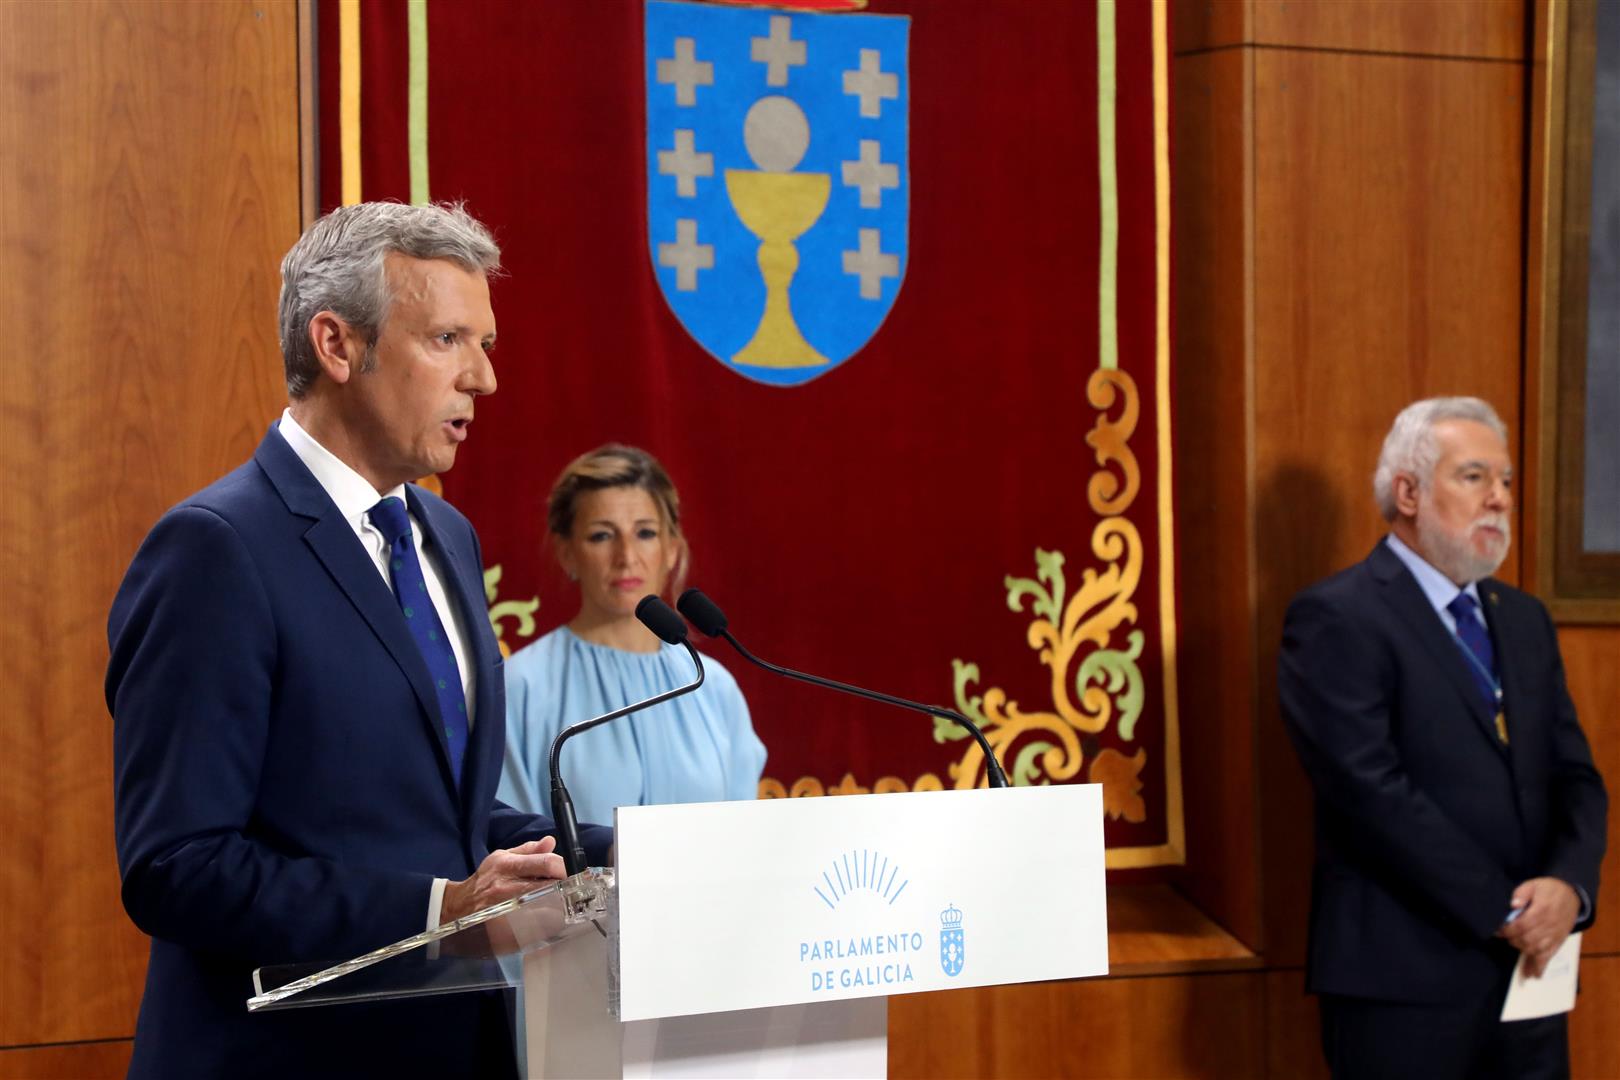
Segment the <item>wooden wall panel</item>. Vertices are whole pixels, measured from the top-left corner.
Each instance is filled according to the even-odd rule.
[[[1548,0],[1535,0],[1530,18],[1533,25],[1532,61],[1527,67],[1528,122],[1526,185],[1526,257],[1524,271],[1524,377],[1519,456],[1522,472],[1519,488],[1521,530],[1514,538],[1519,551],[1522,586],[1544,598],[1550,596],[1550,546],[1541,544],[1542,522],[1554,503],[1557,487],[1542,480],[1555,472],[1551,467],[1547,408],[1553,400],[1546,358],[1558,338],[1556,320],[1547,319],[1557,306],[1545,292],[1557,282],[1557,260],[1547,246],[1549,217],[1562,207],[1561,171],[1548,170],[1550,106],[1559,103],[1558,117],[1562,118],[1562,93],[1548,94],[1554,77],[1549,62]]]
[[[1280,1080],[1328,1080],[1329,1075],[1321,1047],[1319,1010],[1316,997],[1305,993],[1305,978],[1302,968],[1268,970],[1265,974],[1266,1076]]]
[[[1525,58],[1526,5],[1520,0],[1174,0],[1172,7],[1172,45],[1176,54],[1246,45],[1506,60]]]
[[[1177,54],[1231,47],[1250,41],[1249,21],[1251,16],[1251,4],[1246,0],[1172,0],[1170,11],[1171,41],[1172,51]]]
[[[1620,850],[1620,716],[1615,709],[1620,700],[1620,626],[1563,627],[1559,633],[1568,686],[1594,754],[1595,761],[1608,786],[1610,802],[1608,829],[1609,851],[1603,869],[1603,883],[1598,896],[1598,920],[1583,939],[1583,949],[1588,955],[1596,953],[1620,954],[1620,858],[1615,853]]]
[[[113,592],[141,537],[166,506],[246,457],[283,400],[274,322],[278,259],[299,232],[295,7],[288,3],[151,4],[106,0],[92,4],[0,4],[0,281],[13,352],[0,370],[0,473],[8,487],[0,528],[0,589],[8,598],[8,617],[0,623],[0,676],[10,693],[0,720],[0,818],[8,834],[0,859],[0,1046],[50,1043],[131,1035],[147,946],[122,913],[112,841],[111,730],[100,688],[106,661],[105,618]]]
[[[1302,964],[1310,857],[1309,788],[1286,740],[1275,705],[1275,658],[1285,604],[1299,588],[1365,556],[1385,528],[1370,499],[1370,476],[1383,435],[1398,409],[1418,396],[1470,392],[1494,401],[1512,431],[1518,428],[1524,71],[1509,64],[1260,49],[1255,60],[1254,453],[1260,764],[1268,962]]]
[[[69,1044],[23,1049],[0,1050],[0,1080],[118,1080],[127,1074],[133,1046],[132,1040],[121,1039],[97,1042]]]
[[[1368,52],[1418,54],[1431,57],[1461,57],[1518,60],[1525,56],[1525,6],[1521,0],[1242,0],[1253,7],[1249,17],[1253,42],[1263,45]]]
[[[1580,969],[1580,992],[1575,1009],[1570,1017],[1571,1080],[1612,1080],[1620,1075],[1620,1038],[1616,1038],[1615,1021],[1620,1015],[1620,957],[1612,956],[1597,957],[1583,956]]]
[[[1248,1080],[1263,1074],[1263,976],[1257,973],[1105,979],[964,990],[891,998],[889,1075],[894,1078],[1027,1077],[1107,1078],[1113,1080],[1190,1078]]]
[[[1182,597],[1177,662],[1185,719],[1182,727],[1188,863],[1180,882],[1195,903],[1253,949],[1260,948],[1257,809],[1253,774],[1254,652],[1250,522],[1247,513],[1252,435],[1247,407],[1250,325],[1248,125],[1247,91],[1254,59],[1248,50],[1224,50],[1176,60],[1174,84],[1175,161],[1172,214],[1177,246],[1173,281],[1176,372],[1174,383],[1178,582]]]

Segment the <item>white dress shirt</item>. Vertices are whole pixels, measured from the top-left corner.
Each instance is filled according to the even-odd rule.
[[[1474,617],[1487,629],[1476,581],[1460,587],[1391,532],[1386,538],[1386,544],[1411,572],[1448,631],[1455,635],[1457,631],[1456,619],[1448,607],[1460,593],[1467,594],[1474,602]]]

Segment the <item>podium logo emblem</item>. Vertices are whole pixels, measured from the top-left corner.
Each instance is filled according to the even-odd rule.
[[[960,975],[965,963],[963,923],[963,912],[950,905],[941,914],[940,949],[940,960],[943,971],[949,977]]]
[[[752,380],[781,386],[805,383],[849,359],[875,335],[897,298],[906,268],[910,178],[907,124],[909,19],[895,16],[792,13],[651,0],[644,6],[649,249],[661,293],[687,332],[720,362]]]
[[[892,908],[909,884],[909,878],[903,878],[898,863],[892,864],[887,856],[869,849],[852,849],[834,858],[820,874],[820,883],[811,887],[827,909],[836,911],[838,905],[850,893],[860,890],[872,892]]]

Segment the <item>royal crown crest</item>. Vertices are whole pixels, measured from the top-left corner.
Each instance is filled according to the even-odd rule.
[[[952,905],[941,911],[940,952],[940,960],[943,971],[947,976],[954,977],[960,974],[965,964],[965,957],[963,923],[963,913]]]

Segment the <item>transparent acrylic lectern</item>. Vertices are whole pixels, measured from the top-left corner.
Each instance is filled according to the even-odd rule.
[[[269,966],[254,971],[255,996],[246,1003],[252,1013],[483,990],[520,989],[526,1036],[521,1042],[520,1074],[529,1078],[757,1076],[879,1076],[886,1070],[886,1007],[882,998],[622,1023],[618,1011],[617,896],[613,869],[596,868],[342,963]]]
[[[254,972],[255,995],[246,1004],[250,1012],[317,1006],[334,1003],[392,999],[516,986],[522,973],[513,963],[515,957],[556,949],[583,935],[595,935],[605,940],[610,934],[613,870],[594,867],[573,878],[556,882],[429,931],[334,965],[312,964],[261,967]]]
[[[269,1011],[522,987],[528,1023],[528,1062],[520,1063],[526,1076],[621,1076],[615,961],[614,870],[593,867],[580,874],[341,963],[268,966],[254,970],[255,995],[246,1002],[250,1012]]]
[[[591,871],[331,968],[261,968],[249,1007],[253,1011],[521,986],[526,1030],[525,1069],[529,1077],[883,1076],[887,1070],[887,999],[890,995],[1102,975],[1108,971],[1101,789],[1097,784],[618,808],[615,818],[616,869]],[[988,871],[980,855],[990,850],[1009,872]],[[724,857],[697,856],[720,842]]]

